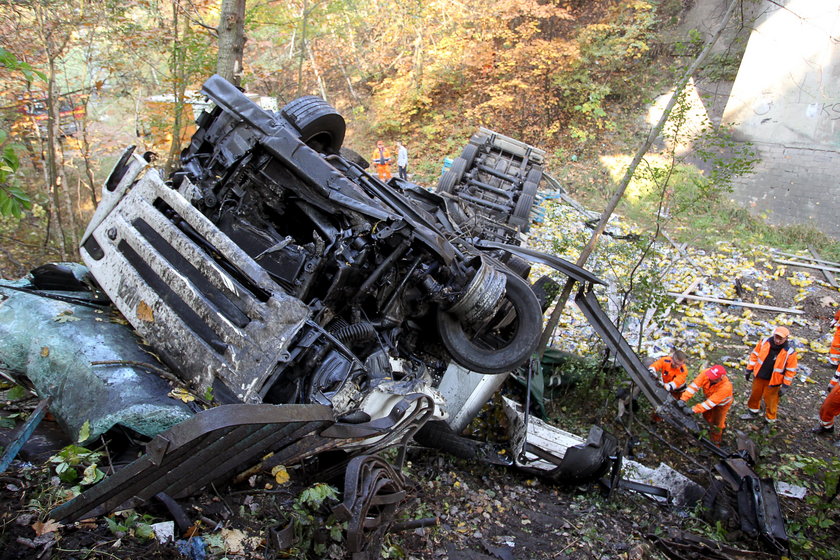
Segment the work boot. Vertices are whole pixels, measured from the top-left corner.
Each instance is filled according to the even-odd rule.
[[[835,432],[834,431],[834,427],[827,428],[821,425],[813,428],[811,430],[812,433],[818,435],[824,435]]]
[[[739,419],[744,420],[753,420],[759,417],[759,413],[754,413],[750,411],[747,411],[746,413],[739,415]]]

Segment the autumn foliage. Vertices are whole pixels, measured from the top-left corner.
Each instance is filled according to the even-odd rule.
[[[613,125],[609,107],[614,100],[631,101],[640,94],[632,78],[650,57],[658,16],[652,1],[500,0],[491,4],[477,0],[382,0],[374,3],[355,0],[270,0],[246,3],[242,86],[251,93],[276,97],[280,106],[300,95],[319,94],[352,121],[347,143],[364,151],[376,137],[405,140],[415,155],[422,151],[430,163],[451,152],[478,126],[486,126],[548,149],[572,142],[586,142]],[[102,179],[122,146],[132,143],[158,154],[157,162],[170,170],[191,131],[193,93],[215,71],[220,2],[208,0],[130,0],[126,1],[55,0],[35,3],[3,3],[0,26],[12,64],[0,62],[0,97],[5,108],[0,123],[21,162],[11,180],[31,194],[35,209],[49,223],[44,247],[59,247],[62,258],[71,258],[78,235],[97,200]],[[66,94],[78,95],[85,105],[79,134],[66,135],[57,127],[38,128],[19,116],[16,98],[32,90],[45,90],[53,103]],[[19,71],[29,67],[40,73]]]

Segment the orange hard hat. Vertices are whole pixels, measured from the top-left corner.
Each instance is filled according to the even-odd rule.
[[[786,327],[781,326],[774,328],[773,335],[778,335],[785,339],[789,336],[790,332]]]

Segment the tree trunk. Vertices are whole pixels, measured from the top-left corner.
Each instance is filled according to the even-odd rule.
[[[65,159],[63,150],[63,146],[59,143],[57,147],[56,154],[58,163],[57,168],[58,174],[57,181],[65,217],[65,233],[68,238],[69,244],[73,253],[79,246],[79,235],[71,188],[67,177]],[[56,117],[58,117],[58,108],[56,105]]]
[[[87,117],[89,98],[87,96],[84,103],[85,113],[80,121],[81,127],[81,142],[80,149],[83,160],[85,175],[87,180],[86,184],[88,189],[91,203],[94,209],[98,206],[97,188],[91,158],[91,149],[89,141],[87,122]],[[79,198],[82,197],[80,192]]]
[[[297,90],[296,97],[300,97],[302,95],[303,85],[303,65],[306,54],[306,37],[308,13],[308,1],[304,0],[304,1],[301,13],[301,32],[297,74]]]
[[[315,74],[321,96],[325,101],[328,101],[326,91],[325,85],[320,73],[310,46],[307,43],[306,46],[310,62],[312,66],[314,74]]]
[[[55,92],[55,59],[48,54],[47,108],[48,112],[46,142],[47,153],[46,158],[47,184],[50,195],[50,224],[56,229],[52,232],[48,232],[47,238],[52,233],[59,244],[62,261],[67,259],[67,248],[64,234],[60,198],[60,188],[58,174],[57,153],[56,149],[58,104]]]
[[[222,0],[220,21],[217,29],[218,37],[218,53],[216,73],[237,86],[241,85],[241,79],[243,67],[243,54],[245,41],[244,26],[244,17],[246,0]]]
[[[173,0],[172,4],[173,16],[173,33],[172,54],[170,58],[170,70],[172,78],[174,101],[174,112],[171,133],[171,144],[165,167],[165,175],[167,176],[174,170],[180,151],[185,90],[186,86],[184,74],[184,50],[181,44],[177,0]]]

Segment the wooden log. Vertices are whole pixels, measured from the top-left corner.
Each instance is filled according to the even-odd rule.
[[[816,256],[817,254],[813,248],[809,246],[809,249],[815,257],[811,257],[790,253],[774,250],[770,251],[775,255],[778,255],[790,257],[829,265],[830,266],[840,267],[840,263],[824,260]]]
[[[837,268],[794,261],[775,259],[773,259],[772,262],[786,265],[826,271],[833,272],[840,272],[840,268]]]
[[[796,309],[768,306],[741,301],[716,298],[711,297],[690,295],[673,292],[667,292],[667,294],[673,297],[681,297],[692,300],[724,304],[728,305],[745,307],[769,311],[772,311],[799,315],[804,314],[804,311]]]
[[[678,245],[664,230],[660,230],[660,232],[665,238],[678,252],[684,258],[693,266],[699,271],[703,272],[703,267],[698,264],[685,250],[682,246]]]
[[[833,273],[824,269],[821,269],[829,284],[837,289],[838,285],[834,277]],[[813,256],[815,262],[820,262],[825,264],[829,261],[822,261],[820,255],[812,246],[808,246],[809,250]]]
[[[701,277],[696,279],[677,297],[676,302],[677,304],[681,304],[685,297],[691,294],[703,280],[703,277]]]

